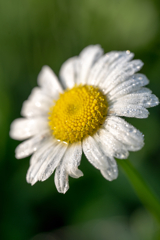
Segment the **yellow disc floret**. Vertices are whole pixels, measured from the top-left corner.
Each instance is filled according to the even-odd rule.
[[[49,114],[49,125],[55,137],[60,140],[69,143],[77,142],[89,135],[92,136],[100,127],[103,123],[107,114],[107,110],[108,106],[106,98],[99,89],[99,88],[88,85],[78,85],[80,86],[75,86],[71,89],[67,90],[62,94],[60,94],[59,100],[55,101],[55,105],[51,107]]]

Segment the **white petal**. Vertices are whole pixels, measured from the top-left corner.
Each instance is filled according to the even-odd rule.
[[[83,174],[78,168],[78,167],[80,164],[82,152],[81,142],[77,142],[79,143],[70,144],[67,149],[60,163],[56,169],[55,176],[55,184],[59,192],[64,193],[69,189],[68,178],[68,174],[72,177],[77,178],[81,176],[83,176]]]
[[[78,57],[74,57],[69,59],[62,65],[62,66],[60,70],[60,78],[64,87],[67,88],[72,88],[76,83],[76,78],[78,73],[77,72],[77,66],[79,63]]]
[[[109,73],[111,73],[115,68],[119,68],[119,69],[121,68],[134,57],[134,54],[132,53],[128,50],[126,51],[120,51],[116,52],[117,58],[112,62],[111,63],[109,69]]]
[[[89,77],[89,81],[91,81],[96,85],[100,83],[103,84],[103,83],[108,76],[112,73],[114,69],[121,68],[122,68],[124,64],[133,58],[134,54],[128,51],[124,51],[126,52],[110,52],[108,53],[104,56],[99,59],[92,69]]]
[[[50,107],[54,105],[53,103],[49,105],[48,106],[43,103],[41,105],[41,103],[37,101],[38,102],[32,102],[28,100],[26,101],[24,101],[22,108],[21,115],[25,117],[31,118],[41,116],[43,116],[47,118],[47,117]]]
[[[15,151],[16,155],[16,158],[19,159],[24,158],[30,155],[37,150],[46,139],[47,138],[50,136],[50,131],[44,131],[46,132],[42,132],[34,137],[33,137],[30,139],[25,141],[18,145]]]
[[[89,161],[95,168],[100,169],[104,169],[108,167],[108,163],[107,163],[105,154],[103,153],[94,139],[90,136],[89,136],[83,140],[83,149],[84,153]]]
[[[113,89],[111,89],[113,90],[106,95],[110,98],[108,99],[115,99],[121,96],[134,92],[138,90],[143,86],[147,85],[149,82],[149,81],[146,77],[145,75],[141,74],[134,74],[133,76],[129,77],[129,79],[127,81],[123,82],[118,85]]]
[[[120,83],[123,82],[128,79],[128,77],[132,75],[136,72],[140,70],[143,65],[142,61],[140,60],[133,60],[133,61],[125,63],[123,66],[124,67],[115,67],[103,82],[101,85],[102,88],[105,88],[104,93],[105,94],[106,94],[114,88]]]
[[[91,69],[90,73],[89,71],[88,82],[89,84],[94,85],[98,84],[101,78],[100,76],[104,74],[104,72],[106,72],[109,66],[110,62],[116,54],[114,53],[116,52],[110,52],[108,53],[103,56],[95,63]]]
[[[94,141],[96,140],[90,136],[83,140],[83,149],[84,153],[91,164],[98,169],[99,169],[105,178],[111,181],[112,180],[116,178],[117,178],[117,176],[118,172],[116,163],[113,157],[105,154],[101,148],[101,147],[98,142]],[[108,171],[108,175],[103,173],[107,173]]]
[[[46,152],[46,150],[50,148],[54,150],[54,149],[58,143],[56,139],[52,138],[54,137],[52,136],[49,138],[48,138],[41,148],[36,151],[32,156],[30,160],[30,165],[33,165],[39,162],[39,158],[43,155],[42,154]]]
[[[43,66],[43,67],[41,71],[38,76],[38,82],[39,86],[41,86],[46,93],[54,99],[57,99],[59,95],[59,93],[62,93],[63,91],[63,90],[59,82],[57,77],[54,73],[51,68],[47,66]]]
[[[158,99],[154,94],[146,93],[131,93],[133,94],[129,94],[118,99],[118,103],[122,103],[121,104],[125,103],[129,105],[130,104],[138,105],[141,106],[145,108],[153,107],[159,104],[159,100]]]
[[[100,129],[94,137],[96,139],[104,153],[107,155],[113,156],[120,159],[125,159],[127,158],[129,154],[127,150],[127,148],[124,144],[119,141],[109,132],[103,129]]]
[[[118,176],[118,169],[117,164],[114,158],[110,157],[107,158],[107,159],[109,163],[110,167],[106,169],[100,170],[100,171],[103,176],[103,177],[109,181],[111,181],[117,178]]]
[[[58,191],[58,192],[63,193],[65,194],[66,192],[69,188],[68,178],[68,174],[67,173],[64,165],[62,164],[60,164],[56,169],[55,174],[55,178],[54,176],[55,182],[56,187]]]
[[[109,115],[124,116],[128,117],[143,118],[147,118],[149,113],[148,110],[141,106],[134,104],[129,104],[123,101],[124,102],[119,102],[121,101],[114,103],[109,107],[108,113]]]
[[[44,92],[42,88],[36,87],[32,89],[31,94],[30,94],[28,99],[33,102],[39,101],[42,102],[49,103],[53,101],[53,98],[48,95]]]
[[[114,74],[116,73],[115,69],[116,70],[120,69],[119,70],[125,67],[125,65],[127,65],[130,60],[134,57],[134,54],[129,51],[118,51],[120,52],[116,52],[116,59],[114,59],[114,61],[110,63],[109,68],[108,66],[108,71],[106,73],[106,77],[110,75],[110,74]]]
[[[113,116],[109,116],[111,117],[107,117],[106,122],[105,120],[104,126],[108,132],[109,132],[118,140],[124,144],[129,151],[135,151],[140,150],[143,146],[144,144],[143,137],[142,133],[131,125],[121,118]]]
[[[68,144],[60,142],[60,144],[59,142],[55,148],[54,147],[54,152],[48,156],[46,160],[41,167],[38,173],[38,179],[41,181],[45,181],[46,179],[50,177],[50,176],[58,165],[62,158],[68,146]]]
[[[87,79],[92,66],[98,60],[103,53],[103,49],[99,46],[101,45],[91,45],[83,49],[79,56],[80,66],[80,70],[77,82],[79,84],[86,84],[88,79]]]
[[[151,90],[145,87],[144,87],[140,88],[140,89],[135,92],[137,93],[150,93],[151,95],[152,91]]]
[[[11,125],[10,136],[15,139],[18,140],[23,140],[32,136],[38,133],[39,133],[39,131],[47,130],[48,128],[48,123],[46,118],[32,118],[30,119],[20,118],[15,120],[14,120]]]
[[[27,101],[24,102],[22,107],[21,114],[21,115],[25,117],[29,117],[46,116],[48,114],[50,107],[54,105],[53,100],[53,99],[47,96],[40,88],[37,87],[33,89]]]
[[[40,169],[43,164],[47,159],[54,151],[55,148],[57,144],[57,140],[56,142],[52,137],[45,142],[47,143],[43,143],[45,144],[33,154],[30,160],[30,166],[28,170],[26,178],[27,182],[32,184],[32,185],[36,183],[39,179],[38,178],[38,174]]]
[[[143,102],[144,106],[144,107],[148,108],[156,106],[159,104],[159,99],[153,94],[150,95],[150,96],[145,103],[145,105]]]
[[[83,174],[78,168],[78,167],[80,164],[82,153],[82,149],[81,142],[76,142],[78,143],[71,144],[68,148],[63,158],[63,163],[65,166],[67,172],[71,177],[76,178],[80,178],[78,177],[83,176]]]

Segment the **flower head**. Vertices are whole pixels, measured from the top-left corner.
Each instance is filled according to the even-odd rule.
[[[28,139],[20,144],[16,149],[16,158],[20,159],[33,154],[30,160],[30,166],[27,175],[27,181],[33,185],[38,181],[45,181],[55,171],[55,184],[59,192],[65,193],[69,189],[68,180],[68,176],[78,178],[84,174],[78,169],[81,160],[82,150],[91,164],[98,169],[107,180],[111,181],[117,178],[118,174],[118,170],[116,162],[114,158],[125,159],[129,156],[129,151],[136,151],[142,148],[144,144],[142,133],[124,120],[118,116],[142,118],[148,117],[148,110],[145,108],[156,106],[159,102],[157,98],[149,89],[144,87],[149,82],[145,75],[136,73],[140,70],[143,64],[140,60],[132,60],[134,54],[128,51],[122,52],[110,52],[104,55],[102,48],[98,45],[86,47],[78,57],[71,58],[64,63],[60,71],[60,77],[63,87],[62,87],[53,71],[47,66],[43,67],[38,77],[38,83],[39,87],[35,87],[32,91],[27,101],[23,103],[21,114],[25,118],[16,119],[11,126],[10,136],[15,139],[20,140]]]

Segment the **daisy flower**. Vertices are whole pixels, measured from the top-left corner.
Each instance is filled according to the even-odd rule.
[[[13,121],[11,125],[10,136],[15,139],[20,140],[28,139],[21,144],[15,149],[17,159],[21,159],[33,154],[30,160],[30,166],[28,170],[26,179],[28,183],[34,184],[38,181],[45,181],[55,170],[55,184],[59,192],[64,193],[69,189],[68,176],[78,178],[84,174],[78,169],[83,151],[86,157],[91,164],[100,171],[104,178],[111,181],[117,178],[118,174],[118,170],[115,158],[124,159],[128,157],[130,151],[136,151],[141,149],[144,144],[142,133],[120,117],[147,118],[149,113],[146,108],[155,106],[159,103],[158,99],[149,89],[145,87],[149,82],[145,75],[137,73],[143,65],[142,60],[132,60],[134,54],[129,51],[114,51],[103,55],[103,49],[98,45],[92,45],[85,48],[78,56],[68,59],[62,66],[60,70],[60,78],[62,86],[54,73],[48,66],[44,66],[38,76],[38,83],[39,87],[35,87],[32,91],[27,101],[23,103],[21,114],[24,118],[20,118]]]

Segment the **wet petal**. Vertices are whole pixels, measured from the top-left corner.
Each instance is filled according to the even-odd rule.
[[[80,69],[78,78],[77,83],[80,84],[86,84],[88,80],[88,76],[91,69],[91,68],[100,57],[103,53],[103,49],[98,45],[91,45],[82,50],[84,51],[82,51],[79,56],[80,65]]]
[[[118,140],[111,133],[104,129],[100,129],[94,137],[97,141],[101,147],[101,148],[106,155],[114,156],[115,157],[121,159],[125,159],[127,158],[129,154],[126,146]]]
[[[146,85],[150,82],[149,81],[146,77],[145,75],[141,74],[135,74],[132,76],[127,80],[126,81],[119,84],[113,89],[111,89],[113,90],[106,95],[108,96],[112,99],[116,99],[127,94],[129,94],[135,92],[141,88],[141,87]]]
[[[19,140],[23,140],[28,138],[38,133],[40,132],[38,131],[48,130],[48,123],[46,118],[40,118],[36,117],[38,118],[29,118],[31,119],[20,118],[13,121],[11,125],[10,136],[14,139]]]
[[[75,83],[76,85],[77,69],[77,65],[79,65],[79,61],[78,57],[74,57],[69,59],[64,63],[63,64],[60,70],[60,78],[64,87],[66,88],[70,88],[74,87]]]
[[[103,176],[110,181],[116,179],[118,174],[117,165],[113,157],[108,154],[104,153],[102,149],[100,144],[96,140],[89,136],[89,137],[84,140],[83,141],[83,149],[84,153],[91,164],[95,167],[100,170]]]
[[[124,104],[123,103],[130,105],[128,104],[132,104],[137,105],[144,107],[145,108],[153,107],[159,104],[159,100],[158,99],[154,94],[146,93],[140,93],[136,92],[136,93],[129,94],[118,99],[118,103]]]
[[[36,135],[36,136],[31,138],[31,139],[25,141],[18,145],[15,151],[16,155],[16,158],[19,159],[24,158],[30,155],[36,151],[37,151],[37,150],[41,145],[42,144],[43,144],[47,137],[48,138],[50,135],[50,131],[46,131],[41,133]]]
[[[48,139],[48,141],[39,149],[35,152],[31,158],[30,162],[30,166],[27,173],[26,179],[29,184],[30,182],[32,186],[34,184],[39,180],[38,176],[39,170],[40,172],[41,167],[46,160],[53,154],[54,150],[55,149],[57,145],[57,141],[55,141],[52,139]]]
[[[38,82],[39,86],[41,86],[44,92],[54,99],[57,99],[59,95],[59,93],[62,93],[63,91],[63,90],[59,82],[57,77],[54,73],[51,68],[47,66],[43,66],[41,71],[38,76]]]
[[[82,152],[81,142],[77,142],[79,143],[74,143],[69,145],[60,163],[56,169],[55,176],[55,184],[59,192],[64,193],[69,189],[68,176],[69,175],[72,177],[77,178],[81,176],[83,176],[83,174],[78,168],[78,167],[80,164]]]
[[[67,173],[72,177],[77,178],[81,176],[83,176],[83,174],[78,168],[79,164],[80,165],[82,153],[82,149],[81,142],[76,142],[78,143],[74,143],[69,146],[63,158],[63,163],[65,166]]]
[[[68,176],[67,172],[64,165],[62,164],[60,164],[56,169],[55,174],[55,178],[54,176],[55,182],[56,187],[58,191],[59,192],[65,194],[68,189],[69,189]]]
[[[125,101],[121,102],[119,102],[121,101],[114,103],[109,107],[108,114],[110,115],[123,116],[128,117],[143,118],[147,118],[149,113],[147,109],[146,109],[142,106],[135,104],[129,104],[126,102]]]
[[[21,114],[22,116],[31,118],[39,116],[47,116],[48,113],[51,106],[53,106],[53,99],[47,96],[40,88],[37,87],[33,89],[27,101],[24,102],[22,107]]]
[[[104,93],[105,94],[107,94],[109,92],[119,84],[122,82],[123,82],[129,78],[132,75],[136,72],[140,70],[143,65],[142,61],[140,60],[135,60],[128,62],[123,65],[123,67],[115,67],[115,68],[106,78],[103,82],[104,83],[99,85],[103,88],[105,88]]]
[[[69,145],[62,142],[60,142],[60,144],[59,142],[55,148],[54,147],[54,152],[51,153],[53,154],[50,154],[46,160],[46,161],[43,162],[43,164],[40,169],[38,173],[38,178],[40,181],[44,181],[48,178],[50,177],[50,176],[54,171],[60,162],[68,146]]]
[[[115,138],[124,144],[129,151],[135,151],[139,150],[143,147],[144,143],[143,135],[141,132],[121,118],[119,117],[111,116],[107,118],[103,126],[105,127],[107,131],[111,133]]]
[[[133,58],[134,54],[128,51],[120,52],[115,51],[111,52],[110,52],[101,57],[95,64],[91,70],[88,82],[91,84],[97,85],[100,83],[102,84],[103,82],[107,77],[113,70],[116,67],[124,65],[125,62],[127,62]]]

